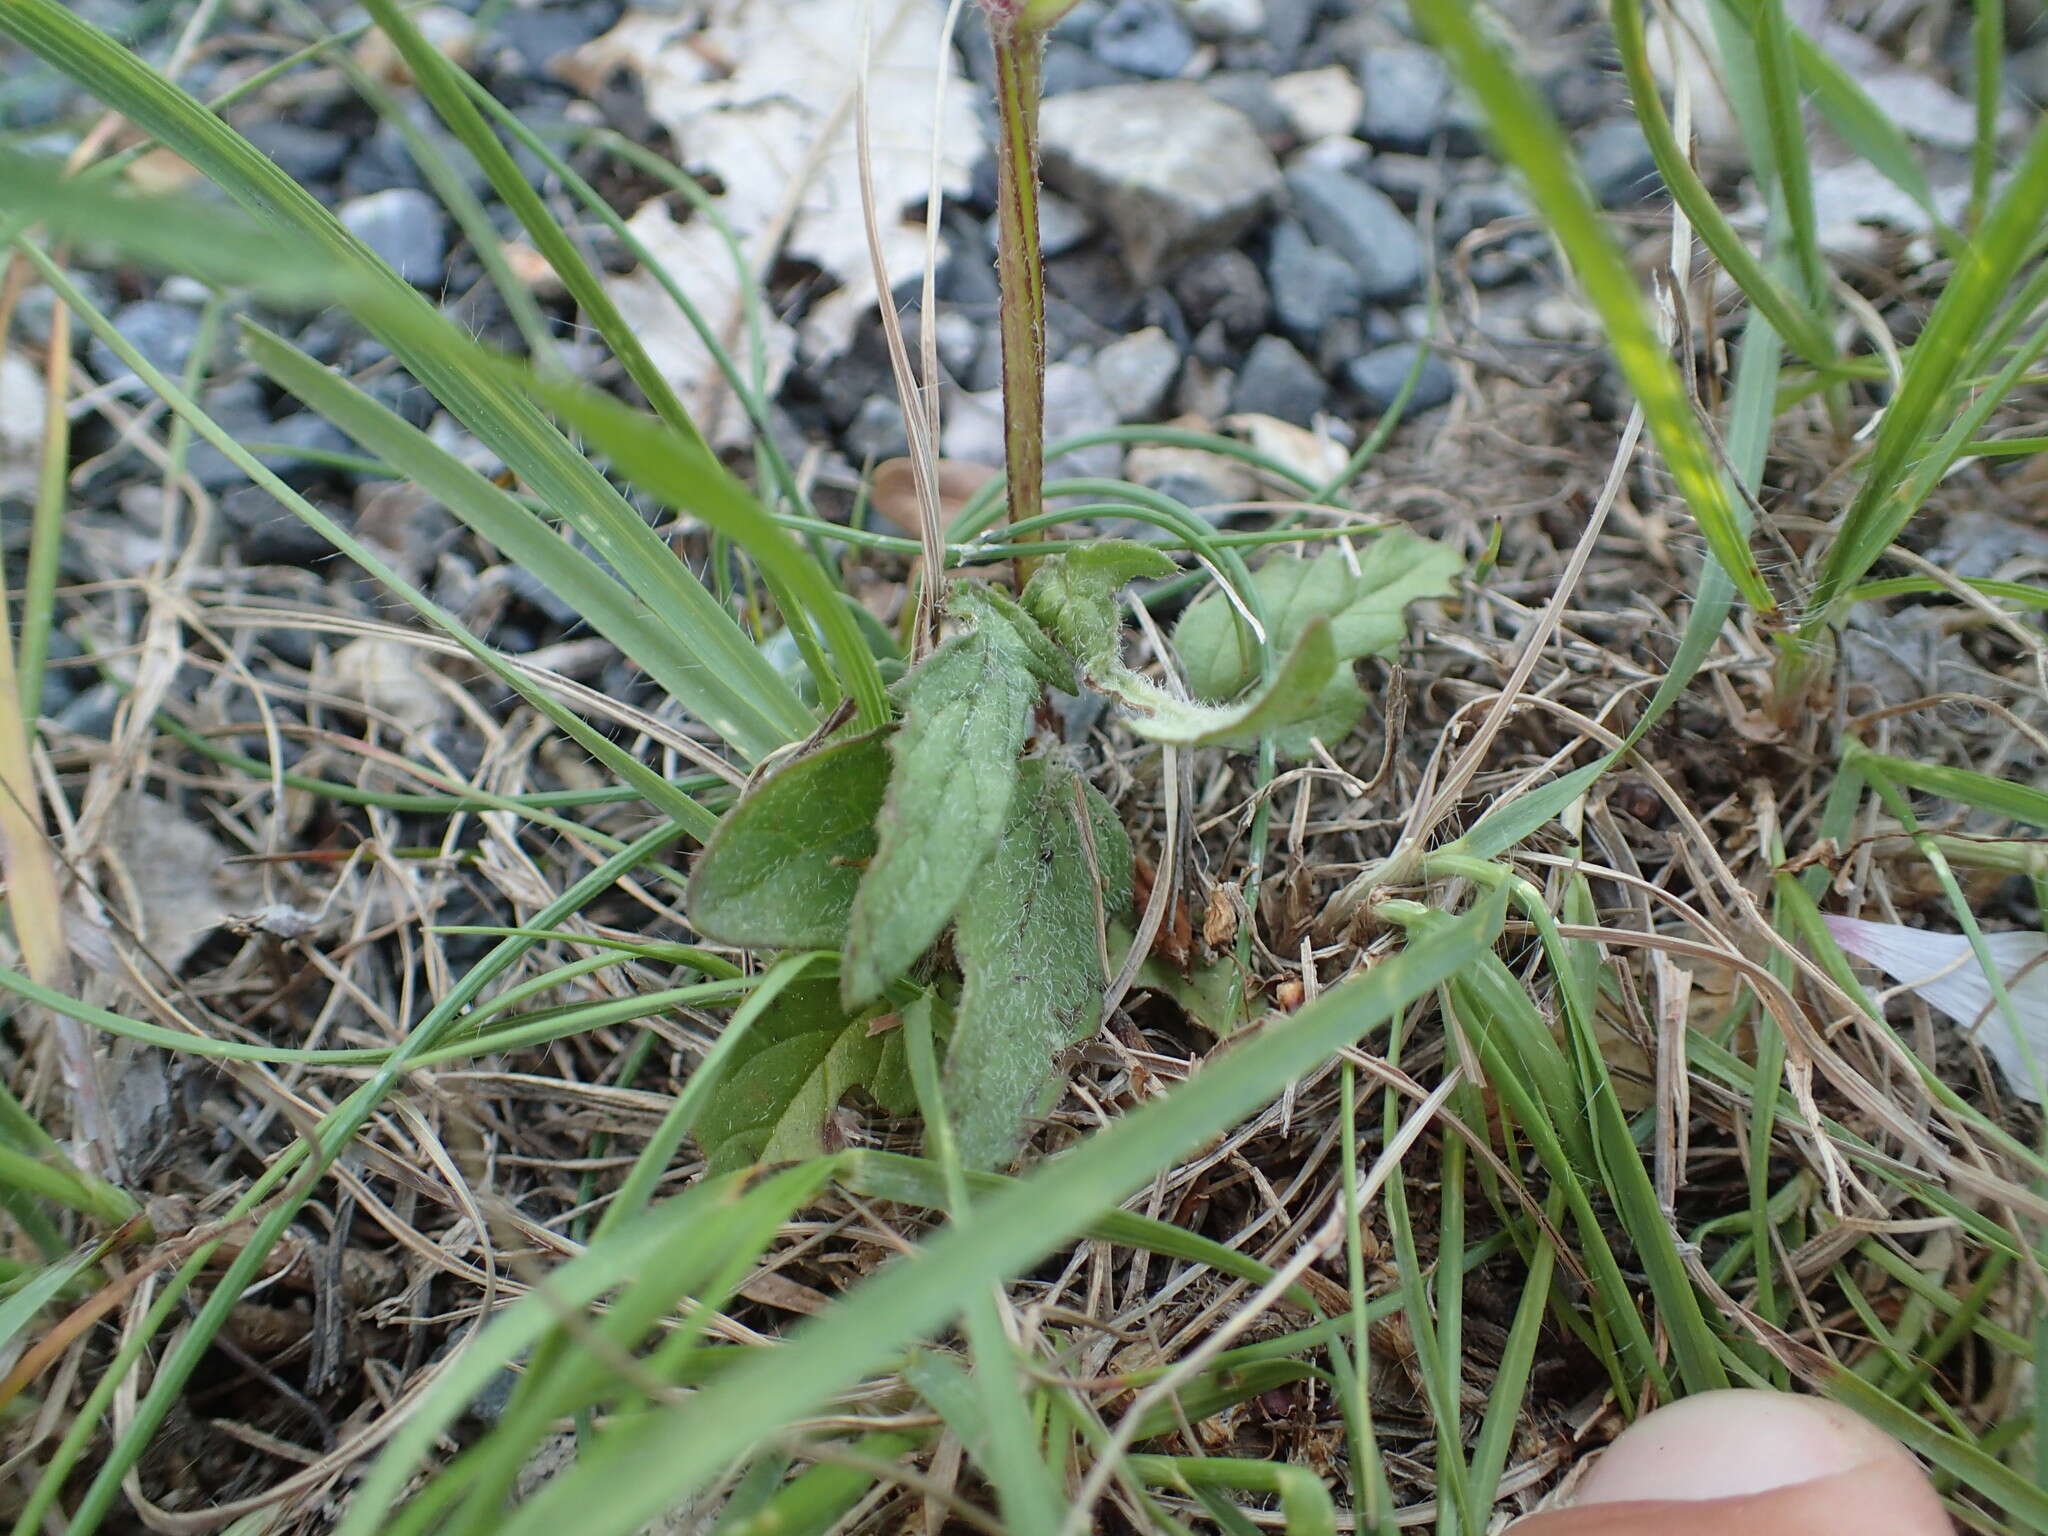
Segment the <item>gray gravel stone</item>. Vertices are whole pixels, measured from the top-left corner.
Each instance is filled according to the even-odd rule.
[[[239,409],[221,422],[243,441],[266,444],[265,451],[257,455],[260,463],[288,481],[300,486],[318,480],[346,479],[346,475],[296,450],[311,450],[322,453],[356,453],[358,448],[345,432],[312,411],[301,411],[272,422],[253,415],[240,415]],[[210,443],[196,443],[189,454],[188,470],[201,485],[213,491],[242,484],[247,477]]]
[[[1179,9],[1197,36],[1209,41],[1218,41],[1260,37],[1265,30],[1268,18],[1266,0],[1182,0]]]
[[[906,456],[909,451],[906,421],[900,405],[893,397],[877,395],[865,401],[844,433],[843,440],[848,455],[857,463],[877,462],[887,459]]]
[[[1097,56],[1089,47],[1079,43],[1055,39],[1047,45],[1043,77],[1043,95],[1050,98],[1124,83],[1124,75]]]
[[[1181,365],[1181,352],[1164,330],[1154,326],[1133,333],[1100,350],[1091,364],[1098,385],[1123,422],[1160,420]]]
[[[1575,146],[1588,185],[1604,207],[1617,208],[1640,202],[1656,194],[1662,182],[1639,124],[1633,116],[1609,118],[1580,135]]]
[[[1380,190],[1344,172],[1317,166],[1303,166],[1289,175],[1287,183],[1297,213],[1313,240],[1345,257],[1359,274],[1364,297],[1371,302],[1394,302],[1417,292],[1424,274],[1424,252],[1419,235],[1391,199]]]
[[[1094,27],[1089,40],[1098,59],[1120,71],[1153,79],[1170,79],[1179,75],[1191,61],[1197,48],[1194,35],[1176,7],[1163,0],[1119,0]]]
[[[1341,318],[1357,315],[1362,303],[1362,284],[1357,270],[1342,257],[1313,243],[1298,223],[1283,220],[1274,230],[1265,271],[1276,320],[1289,336],[1305,345],[1315,346],[1331,325]]]
[[[1366,179],[1388,195],[1401,210],[1410,214],[1418,210],[1424,198],[1439,191],[1444,183],[1438,162],[1431,156],[1384,152],[1374,154],[1364,172]]]
[[[95,678],[92,667],[62,665],[85,655],[84,648],[68,631],[58,627],[50,632],[47,656],[49,666],[44,676],[41,709],[43,715],[54,715],[72,701]]]
[[[1410,342],[1380,348],[1353,360],[1346,368],[1347,379],[1360,396],[1367,409],[1378,415],[1392,406],[1413,364],[1421,344]],[[1423,362],[1414,393],[1410,398],[1404,414],[1412,415],[1447,403],[1454,393],[1455,381],[1448,365],[1432,354]]]
[[[101,682],[80,693],[54,716],[58,728],[83,736],[105,740],[111,738],[113,722],[123,695],[110,683]]]
[[[335,550],[320,534],[259,486],[245,484],[224,494],[217,503],[224,519],[234,529],[234,546],[244,564],[314,567],[334,557]]]
[[[1448,121],[1452,96],[1452,80],[1446,64],[1431,50],[1413,45],[1395,44],[1369,48],[1361,61],[1359,73],[1365,99],[1360,134],[1376,147],[1411,153],[1425,153]]]
[[[1421,154],[1432,149],[1441,135],[1445,150],[1454,155],[1473,155],[1482,149],[1480,122],[1455,87],[1449,68],[1436,53],[1417,44],[1397,43],[1368,48],[1359,64],[1359,78],[1366,97],[1360,135],[1378,148]]]
[[[1048,442],[1118,426],[1117,413],[1087,366],[1063,361],[1049,366],[1045,374],[1044,432]],[[941,448],[946,458],[993,465],[1005,462],[1000,390],[958,395],[946,417]],[[1070,453],[1046,464],[1047,479],[1114,476],[1120,471],[1122,454],[1119,446],[1111,442]]]
[[[1050,191],[1042,191],[1038,199],[1041,258],[1052,258],[1072,250],[1084,242],[1094,233],[1095,225],[1089,214],[1070,200]],[[998,221],[991,219],[986,224],[986,241],[989,252],[995,254],[999,241]]]
[[[1207,252],[1186,263],[1175,275],[1170,289],[1192,327],[1199,332],[1218,324],[1232,347],[1240,346],[1265,330],[1272,309],[1264,278],[1250,257],[1238,249]]]
[[[143,300],[120,307],[112,316],[114,328],[153,366],[176,379],[187,364],[200,333],[200,315],[192,308],[159,300]],[[108,345],[95,336],[87,352],[95,370],[105,382],[136,377]]]
[[[340,223],[414,286],[434,288],[445,280],[448,243],[446,217],[440,205],[429,194],[413,188],[398,187],[347,200],[335,210]]]
[[[1115,232],[1134,272],[1150,278],[1168,258],[1229,244],[1255,221],[1280,187],[1279,169],[1250,121],[1192,84],[1163,80],[1083,91],[1046,101],[1041,114],[1041,145],[1045,177],[1054,187],[1101,218]]]
[[[1272,89],[1271,77],[1261,71],[1233,71],[1213,73],[1201,82],[1202,88],[1219,101],[1245,115],[1271,144],[1288,140],[1294,132],[1287,111]]]
[[[1328,386],[1316,368],[1288,341],[1282,337],[1269,335],[1258,339],[1239,370],[1231,401],[1232,412],[1264,414],[1306,427],[1328,399]]]
[[[339,131],[312,127],[269,116],[252,122],[241,130],[246,138],[288,175],[302,183],[320,182],[334,175],[348,158],[356,143],[350,135]]]
[[[609,0],[597,0],[593,3],[555,3],[524,7],[510,7],[500,16],[491,38],[499,49],[493,62],[497,67],[536,77],[549,72],[549,66],[563,55],[605,32],[619,19],[620,7]]]

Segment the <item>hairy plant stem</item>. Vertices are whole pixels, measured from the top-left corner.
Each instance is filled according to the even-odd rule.
[[[1018,18],[989,15],[995,61],[998,116],[997,167],[998,264],[1008,518],[1012,524],[1028,524],[1042,510],[1044,417],[1045,327],[1043,275],[1038,222],[1038,117],[1042,86],[1044,33]],[[1020,589],[1035,562],[1020,558],[1015,565]]]

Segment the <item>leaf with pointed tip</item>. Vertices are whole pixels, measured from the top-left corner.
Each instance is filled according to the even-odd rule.
[[[1065,766],[1032,759],[1024,763],[1003,838],[959,913],[956,942],[965,981],[947,1064],[946,1097],[964,1163],[973,1168],[993,1168],[1013,1154],[1025,1121],[1043,1104],[1055,1054],[1096,1032],[1103,985],[1098,915],[1117,916],[1129,902],[1131,858],[1128,840],[1112,808]],[[1092,868],[1080,818],[1084,801],[1094,856]]]
[[[717,1175],[754,1164],[796,1161],[823,1153],[826,1120],[850,1091],[863,1089],[890,1114],[909,1114],[916,1106],[909,1088],[900,1029],[875,1030],[876,1018],[851,1016],[839,1006],[836,983],[826,978],[792,982],[753,1026],[740,1055],[701,1118],[697,1132],[710,1175]]]
[[[984,610],[975,629],[948,640],[909,676],[901,693],[905,721],[888,744],[894,767],[876,830],[878,845],[853,902],[841,976],[842,995],[849,1007],[868,1003],[930,947],[952,919],[993,852],[1008,818],[1031,706],[1040,689],[1023,637],[1004,618]]]
[[[726,815],[700,855],[689,879],[686,904],[691,923],[704,935],[724,943],[752,947],[837,948],[844,942],[850,911],[863,867],[876,851],[875,821],[882,807],[888,774],[888,755],[882,732],[828,745],[777,770],[750,791]]]

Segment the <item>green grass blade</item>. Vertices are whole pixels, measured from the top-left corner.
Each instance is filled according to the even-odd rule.
[[[101,1456],[91,1482],[74,1507],[68,1528],[72,1536],[90,1536],[107,1516],[125,1477],[144,1454],[273,1248],[319,1185],[303,1171],[309,1156],[318,1171],[338,1157],[414,1063],[485,989],[530,949],[535,941],[517,937],[503,940],[457,980],[378,1070],[320,1123],[314,1136],[297,1140],[275,1159],[223,1216],[230,1220],[272,1203],[220,1276],[211,1295],[157,1364],[154,1376],[125,1433]],[[95,1432],[109,1400],[219,1245],[210,1243],[189,1258],[165,1286],[166,1295],[150,1315],[151,1327],[123,1346],[120,1369],[105,1371],[24,1509],[15,1529],[20,1536],[37,1531]],[[572,883],[531,918],[542,929],[564,922],[676,840],[683,829],[668,821]]]
[[[1824,325],[1772,275],[1733,227],[1693,168],[1663,109],[1650,59],[1640,0],[1612,0],[1611,13],[1616,45],[1640,124],[1665,184],[1697,233],[1757,311],[1807,361],[1825,372],[1837,356]]]
[[[1807,303],[1814,312],[1820,312],[1828,295],[1828,274],[1819,243],[1801,96],[1793,60],[1790,25],[1782,0],[1756,0],[1752,41],[1759,93],[1764,107],[1766,131],[1771,142],[1777,189],[1782,198]]]
[[[2013,1470],[1968,1442],[1930,1424],[1918,1414],[1850,1372],[1841,1371],[1824,1381],[1823,1391],[1911,1447],[1974,1494],[1995,1501],[2028,1530],[2048,1531],[2048,1489]]]
[[[8,1345],[31,1324],[44,1305],[53,1300],[98,1259],[102,1251],[98,1245],[89,1245],[59,1262],[49,1264],[39,1269],[0,1302],[0,1345]]]
[[[443,632],[608,767],[639,789],[650,803],[690,828],[699,841],[708,836],[716,820],[655,770],[643,764],[578,717],[505,661],[331,518],[307,502],[208,417],[184,391],[155,369],[40,249],[22,240],[15,244],[52,288],[161,399],[240,469]]]
[[[685,407],[617,309],[603,285],[516,162],[491,131],[464,87],[461,70],[422,36],[406,9],[390,0],[365,0],[365,6],[404,58],[422,94],[477,161],[504,204],[520,222],[570,294],[661,419],[695,451],[708,454],[708,446]]]
[[[1975,130],[1971,162],[1971,191],[1965,227],[1974,231],[1988,204],[1997,157],[2005,43],[2005,8],[2002,0],[1973,0],[1972,45]]]
[[[338,262],[347,272],[338,296],[445,407],[490,446],[549,508],[569,522],[703,661],[693,686],[678,702],[753,760],[809,732],[815,720],[782,677],[658,536],[502,372],[477,366],[480,348],[346,232],[326,209],[218,118],[118,44],[49,0],[10,0],[0,8],[0,29],[76,80],[191,163],[261,223],[317,267]]]
[[[1844,596],[1866,573],[1919,508],[1919,496],[1899,494],[1947,428],[1935,418],[1956,387],[1977,342],[2031,250],[2048,212],[2048,121],[2035,132],[2004,191],[1957,262],[1956,268],[1915,344],[1898,389],[1878,427],[1865,476],[1824,559],[1800,636],[1809,640],[1838,619]]]
[[[1176,1158],[1264,1103],[1280,1089],[1489,949],[1503,910],[1499,899],[1432,934],[1241,1047],[1227,1072],[1200,1073],[984,1203],[824,1314],[799,1327],[785,1346],[748,1360],[684,1404],[665,1407],[608,1435],[616,1453],[569,1471],[536,1493],[504,1526],[508,1536],[558,1530],[566,1517],[586,1536],[622,1536],[739,1461],[764,1437],[893,1358],[909,1343],[951,1319],[968,1288],[995,1284],[1064,1244]],[[412,1474],[413,1458],[394,1449],[380,1458],[361,1486],[338,1536],[370,1536]]]
[[[2000,815],[2048,831],[2048,791],[1957,767],[1915,761],[1901,757],[1858,751],[1854,756],[1860,771],[1865,764],[1869,770],[1892,782]]]
[[[1912,576],[1880,579],[1858,585],[1845,594],[1844,605],[1911,595],[1954,596],[1952,585],[1931,577]],[[2048,611],[2048,589],[2017,582],[1975,578],[1953,578],[1953,584],[1963,586],[1983,596],[2037,611]]]
[[[889,721],[891,710],[875,657],[852,612],[819,564],[786,533],[714,456],[684,447],[660,423],[575,381],[538,377],[501,362],[493,365],[509,383],[516,381],[579,431],[613,462],[620,475],[677,509],[692,514],[748,551],[783,601],[786,621],[796,626],[810,621],[823,636],[840,671],[839,682],[856,703],[858,727],[876,727]],[[486,355],[478,348],[480,368]]]
[[[567,541],[534,512],[332,370],[314,361],[282,338],[245,319],[242,344],[244,353],[278,384],[347,433],[404,478],[428,491],[482,538],[543,583],[596,632],[611,641],[674,698],[683,696],[701,663],[630,591]]]
[[[1552,114],[1516,69],[1467,0],[1415,0],[1415,14],[1486,113],[1500,156],[1518,169],[1555,242],[1566,255],[1589,302],[1600,315],[1613,354],[1643,410],[1654,439],[1707,544],[1735,582],[1738,592],[1763,616],[1777,608],[1747,541],[1738,504],[1729,494],[1676,369],[1622,255],[1607,232]]]

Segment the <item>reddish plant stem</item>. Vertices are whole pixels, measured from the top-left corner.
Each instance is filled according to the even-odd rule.
[[[1014,19],[992,17],[998,115],[997,173],[998,263],[1008,518],[1013,525],[1036,516],[1042,508],[1045,327],[1043,276],[1038,224],[1038,118],[1042,87],[1043,32]],[[1015,562],[1020,587],[1034,561]]]

